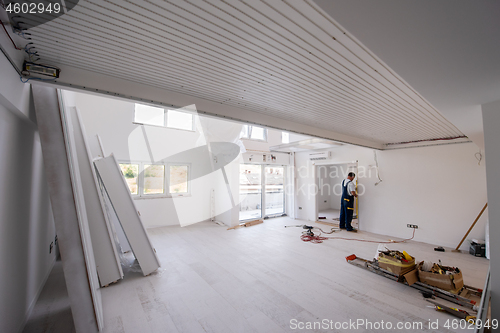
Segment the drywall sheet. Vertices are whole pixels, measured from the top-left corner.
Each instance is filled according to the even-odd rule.
[[[116,246],[118,253],[124,253],[132,251],[124,232],[122,227],[114,210],[108,195],[106,192],[101,180],[98,177],[99,181],[99,190],[102,197],[104,203],[104,207],[108,220],[111,224],[117,238]]]
[[[106,286],[124,277],[120,261],[115,245],[116,243],[114,231],[103,209],[103,203],[98,188],[98,184],[87,143],[83,123],[81,123],[78,111],[75,107],[66,107],[66,120],[68,124],[68,132],[70,140],[74,142],[82,184],[86,210],[92,243],[99,280],[101,286]]]
[[[103,326],[103,314],[101,297],[85,207],[78,165],[75,161],[75,148],[68,139],[67,128],[65,120],[64,107],[60,106],[56,88],[40,85],[33,85],[32,89],[46,175],[49,187],[49,192],[61,255],[63,268],[75,326],[76,332],[89,333],[98,332]]]
[[[132,250],[139,264],[144,275],[146,276],[161,266],[155,250],[152,245],[136,208],[125,180],[122,175],[114,155],[107,157],[93,160],[99,175],[122,227]]]

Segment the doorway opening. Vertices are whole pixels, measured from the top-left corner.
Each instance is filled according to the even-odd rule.
[[[245,164],[240,164],[240,187],[239,191],[240,199],[240,204],[239,221],[278,216],[285,214],[285,193],[284,189],[285,173],[285,167],[281,165],[267,165]]]
[[[316,165],[316,182],[318,191],[317,191],[315,203],[316,208],[315,213],[316,221],[325,222],[333,224],[338,224],[340,215],[342,191],[342,181],[346,179],[349,172],[353,172],[357,175],[353,181],[357,187],[358,166],[357,162],[352,163],[343,163],[323,165]],[[352,222],[353,226],[357,227],[358,221],[358,198],[355,198],[354,207],[354,214]]]

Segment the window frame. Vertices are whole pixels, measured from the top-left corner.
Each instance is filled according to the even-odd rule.
[[[181,162],[177,163],[167,163],[167,170],[168,168],[167,177],[168,178],[167,182],[168,188],[167,186],[167,191],[170,197],[182,197],[191,196],[191,178],[192,180],[191,173],[191,163],[184,163]],[[170,192],[170,167],[173,166],[187,166],[188,169],[187,174],[187,192],[179,193],[174,193]]]
[[[139,188],[139,196],[142,198],[165,197],[166,197],[166,168],[164,163],[160,163],[142,162],[140,175],[141,186]],[[159,165],[164,166],[163,183],[163,188],[164,192],[162,193],[151,193],[149,194],[144,192],[145,190],[145,166],[147,165]]]
[[[164,127],[171,129],[179,130],[184,131],[194,132],[196,127],[195,126],[195,118],[193,113],[188,111],[180,111],[173,109],[164,109]],[[169,111],[173,111],[181,113],[189,114],[191,117],[191,129],[186,129],[168,126],[168,113]]]
[[[290,132],[284,131],[282,131],[281,134],[281,143],[284,144],[289,144],[290,142]],[[289,142],[284,142],[284,138],[285,134],[288,135],[288,139],[287,141]]]
[[[163,110],[163,125],[150,124],[146,123],[138,122],[137,123],[135,113],[136,111],[134,107],[134,117],[132,123],[138,125],[149,126],[165,128],[176,130],[192,132],[196,132],[196,122],[195,113],[189,111],[183,110],[182,111],[174,109],[162,108]],[[186,129],[169,126],[168,125],[168,112],[170,111],[175,111],[181,113],[189,114],[191,117],[191,129]],[[137,104],[149,106],[157,108],[161,108],[159,107],[150,105],[148,104],[136,103],[133,105]]]
[[[166,127],[166,121],[165,112],[165,108],[160,107],[147,104],[138,103],[134,103],[134,114],[133,123],[142,125],[158,127]],[[163,125],[151,124],[142,122],[138,122],[136,119],[136,115],[137,109],[136,105],[142,105],[163,110]]]
[[[134,198],[136,198],[140,196],[140,188],[141,168],[141,164],[140,162],[130,161],[118,161],[118,166],[120,167],[120,171],[122,174],[129,190],[130,195]],[[130,192],[130,189],[127,182],[126,181],[125,175],[123,173],[120,166],[122,164],[136,165],[138,166],[137,185],[137,194]]]
[[[130,194],[134,200],[152,199],[159,198],[166,198],[187,197],[191,196],[191,183],[192,179],[191,172],[191,163],[175,162],[177,163],[167,163],[157,162],[153,163],[149,162],[143,162],[133,161],[119,160],[117,164],[125,164],[138,165],[139,172],[137,182],[137,194],[134,194],[129,191]],[[160,165],[164,166],[164,177],[163,181],[164,189],[164,193],[160,194],[155,193],[151,194],[144,193],[145,182],[144,175],[145,165]],[[170,166],[187,166],[188,169],[187,182],[188,191],[180,194],[174,193],[170,193]],[[126,180],[122,172],[125,182]]]
[[[268,130],[266,127],[254,125],[253,125],[246,124],[242,125],[247,127],[247,136],[242,136],[241,139],[256,141],[263,142],[268,142]],[[264,139],[259,139],[251,138],[251,128],[253,127],[261,128],[263,129],[263,133]]]

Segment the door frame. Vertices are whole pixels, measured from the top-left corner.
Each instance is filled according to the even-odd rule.
[[[265,215],[265,205],[266,201],[265,196],[265,167],[279,167],[283,168],[283,214],[287,214],[287,207],[286,205],[287,201],[286,194],[285,189],[286,191],[287,171],[287,165],[277,164],[271,164],[265,163],[267,164],[257,163],[240,163],[240,165],[257,165],[261,167],[261,217],[258,219],[264,219],[270,217],[275,217],[280,215]],[[239,222],[243,222],[247,221],[254,220],[254,217],[249,219],[241,220],[239,218]],[[238,189],[238,196],[239,194],[239,187]]]
[[[323,166],[347,165],[355,165],[356,175],[356,185],[357,185],[359,165],[358,160],[353,161],[341,162],[315,162],[314,164],[313,173],[315,188],[318,189],[314,195],[314,199],[313,202],[314,208],[312,212],[315,216],[309,216],[309,220],[315,222],[318,220],[319,212],[319,206],[318,201],[319,193],[319,176],[318,167]],[[356,210],[358,221],[358,227],[360,222],[359,217],[359,212],[357,208],[358,204],[358,198],[356,198]]]

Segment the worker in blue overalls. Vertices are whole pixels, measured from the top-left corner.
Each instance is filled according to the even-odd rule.
[[[355,186],[353,182],[355,175],[352,171],[347,175],[347,179],[344,179],[342,183],[341,211],[340,212],[340,221],[339,225],[340,229],[345,229],[352,232],[357,232],[357,230],[353,228],[351,224],[354,210],[354,198],[358,196],[356,192]]]

